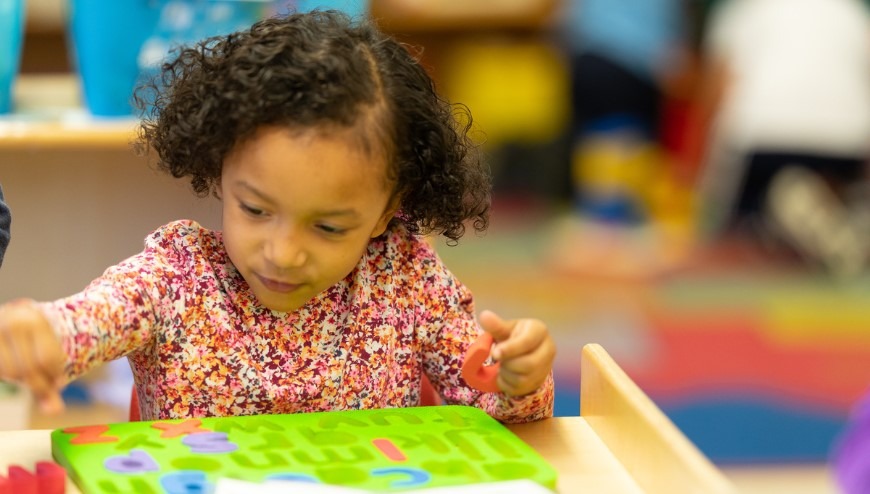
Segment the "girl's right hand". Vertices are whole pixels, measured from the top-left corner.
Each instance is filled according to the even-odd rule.
[[[21,384],[29,387],[44,413],[57,413],[63,410],[63,402],[60,393],[66,383],[64,374],[65,356],[60,342],[49,322],[33,301],[21,299],[0,306],[0,379]]]

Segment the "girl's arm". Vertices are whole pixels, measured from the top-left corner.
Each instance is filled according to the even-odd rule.
[[[129,268],[143,265],[143,258],[149,257],[143,253],[109,269],[80,293],[53,302],[41,303],[32,300],[20,299],[0,306],[0,379],[20,382],[29,387],[45,412],[56,413],[64,407],[59,393],[65,385],[97,365],[120,357],[140,345],[150,337],[154,313],[147,285]]]
[[[42,308],[59,338],[66,356],[65,374],[70,379],[74,379],[103,363],[122,357],[149,342],[159,318],[159,305],[161,298],[170,296],[163,282],[172,270],[162,254],[152,248],[146,250],[105,271],[103,275],[93,281],[80,293],[52,302],[42,304]]]
[[[20,382],[29,387],[45,412],[52,413],[62,410],[64,405],[59,392],[70,381],[82,375],[97,365],[123,356],[149,340],[156,320],[153,298],[155,292],[154,277],[148,274],[158,272],[155,252],[147,250],[109,269],[79,293],[53,302],[39,303],[32,300],[21,299],[0,306],[0,379]]]
[[[140,345],[150,337],[154,314],[147,285],[129,268],[143,265],[143,259],[149,257],[143,253],[109,269],[80,293],[53,302],[41,303],[26,299],[16,300],[0,306],[0,379],[20,382],[30,388],[43,410],[49,413],[59,412],[64,406],[59,393],[65,385],[97,365],[120,357]]]
[[[554,348],[545,327],[532,320],[502,321],[492,313],[482,314],[482,318],[498,343],[494,348],[503,353],[499,382],[502,392],[484,393],[469,386],[461,376],[461,369],[467,349],[483,331],[475,320],[471,293],[437,261],[433,265],[423,267],[434,268],[425,277],[425,289],[418,305],[417,324],[423,343],[423,369],[435,388],[448,404],[458,404],[476,406],[500,421],[508,423],[527,422],[550,417],[553,413],[554,385],[552,375],[552,360]],[[536,327],[528,331],[531,344],[525,344],[519,339],[508,338],[518,322],[524,327],[531,325]],[[528,360],[522,357],[536,352],[541,345],[540,358],[533,357],[533,377],[526,377]],[[515,391],[524,394],[517,396],[507,394]]]
[[[63,376],[65,358],[59,341],[52,327],[35,302],[22,299],[0,305],[0,380],[18,382],[30,388],[36,400],[45,413],[58,413],[63,407],[60,391],[66,382]]]

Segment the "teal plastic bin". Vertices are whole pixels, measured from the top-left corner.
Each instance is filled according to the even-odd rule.
[[[132,97],[135,87],[147,76],[158,70],[160,64],[170,56],[172,50],[181,44],[191,44],[206,37],[224,34],[248,27],[257,20],[272,15],[287,5],[287,1],[246,0],[69,0],[69,33],[73,63],[80,77],[84,104],[92,115],[104,117],[128,117],[133,115]]]
[[[326,10],[339,10],[344,12],[353,17],[361,17],[368,14],[368,0],[298,0],[296,4],[297,10],[301,12],[315,9]]]
[[[23,0],[0,0],[0,114],[9,113],[13,110],[12,93],[13,86],[18,74],[22,44],[25,6]]]

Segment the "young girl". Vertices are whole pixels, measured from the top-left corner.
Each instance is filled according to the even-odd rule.
[[[447,269],[420,234],[437,232],[456,242],[468,221],[478,231],[487,227],[490,181],[463,128],[454,119],[451,106],[436,94],[432,80],[405,47],[366,24],[355,24],[338,12],[312,12],[265,20],[246,31],[208,40],[180,52],[149,91],[137,91],[137,102],[146,114],[141,125],[139,149],[157,153],[159,166],[176,177],[189,177],[195,192],[221,198],[223,231],[210,231],[189,220],[163,226],[146,238],[144,251],[108,269],[82,292],[54,302],[15,301],[0,308],[0,378],[26,382],[47,411],[60,409],[59,387],[97,365],[126,355],[131,363],[143,420],[418,406],[422,379],[425,374],[446,403],[474,405],[505,423],[534,420],[552,415],[554,344],[544,323],[531,319],[508,321],[484,310],[476,323],[471,294]],[[467,347],[481,335],[481,327],[495,339],[491,357],[501,363],[497,381],[500,392],[485,393],[468,386],[460,372]]]

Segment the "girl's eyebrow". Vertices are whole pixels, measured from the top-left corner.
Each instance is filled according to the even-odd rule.
[[[320,210],[315,212],[315,216],[326,217],[344,217],[355,218],[359,217],[359,213],[356,209],[350,208],[344,208],[346,209]],[[238,180],[233,184],[249,192],[264,201],[274,204],[276,201],[269,196],[243,180]]]
[[[234,182],[235,186],[242,188],[258,197],[260,199],[269,202],[274,202],[274,200],[270,197],[253,186],[249,184],[243,180],[238,180]]]
[[[321,217],[344,217],[355,218],[359,216],[358,212],[354,209],[346,208],[348,209],[327,210],[317,211],[314,215]]]

